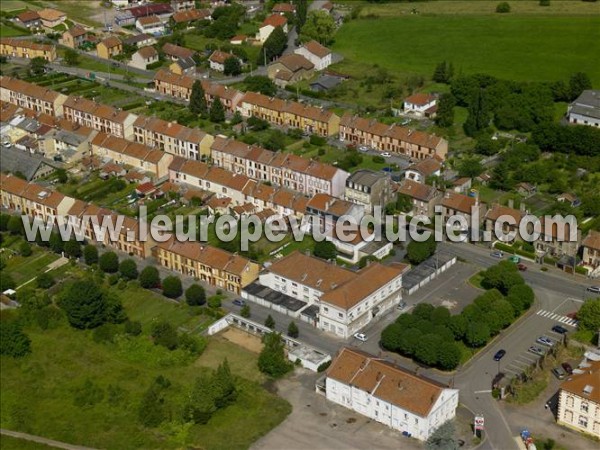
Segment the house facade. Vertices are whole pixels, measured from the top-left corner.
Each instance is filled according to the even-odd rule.
[[[587,367],[580,373],[575,373],[569,376],[567,380],[562,383],[559,392],[557,422],[560,424],[595,437],[600,439],[600,361],[591,361]]]
[[[267,71],[269,78],[273,80],[275,84],[281,87],[285,87],[288,84],[311,78],[314,72],[314,64],[302,55],[296,54],[295,53],[281,56],[281,57],[269,65]]]
[[[320,192],[335,196],[343,196],[348,173],[333,166],[310,160],[292,154],[282,153],[277,153],[255,146],[250,146],[241,142],[221,137],[217,137],[211,147],[211,155],[212,163],[217,166],[233,172],[243,174],[258,181],[269,182],[277,186],[281,186],[310,196]]]
[[[63,33],[59,43],[70,48],[75,49],[81,46],[85,42],[87,35],[87,31],[83,27],[79,26],[74,26],[68,30]]]
[[[100,132],[107,133],[119,138],[133,139],[133,124],[138,116],[115,108],[107,105],[100,104],[82,97],[69,96],[63,105],[65,119],[77,124],[91,128]]]
[[[220,72],[225,72],[225,61],[230,58],[234,58],[241,62],[234,54],[217,50],[210,55],[209,59],[210,69]]]
[[[97,55],[100,58],[107,59],[111,59],[118,55],[122,53],[123,49],[123,45],[119,38],[112,36],[105,39],[98,43],[96,47]]]
[[[154,249],[154,254],[160,264],[169,269],[198,279],[212,286],[237,294],[241,292],[242,288],[254,281],[258,276],[260,268],[258,264],[238,255],[198,242],[179,242],[173,239],[166,242],[158,243]]]
[[[407,214],[413,217],[418,215],[422,215],[430,218],[434,216],[435,212],[435,207],[440,204],[443,196],[443,193],[435,187],[419,183],[409,179],[403,179],[397,192],[400,195],[405,195],[411,199],[412,207],[411,211],[408,211]]]
[[[165,26],[161,19],[155,15],[150,16],[141,17],[136,20],[135,25],[136,29],[141,33],[151,34],[149,35],[157,36],[161,35],[165,33]]]
[[[154,78],[155,87],[156,91],[162,94],[189,101],[193,85],[195,81],[193,78],[183,75],[179,75],[163,70],[159,70],[156,74]]]
[[[284,33],[288,34],[288,26],[286,17],[278,14],[273,14],[265,19],[260,27],[256,37],[257,40],[262,44],[264,43],[275,29],[277,27],[281,27]]]
[[[332,64],[332,51],[315,41],[313,40],[306,43],[302,46],[294,50],[295,53],[304,57],[314,65],[314,69],[318,71],[323,70]]]
[[[583,263],[595,269],[600,267],[600,232],[592,230],[590,231],[582,243],[583,251]]]
[[[400,432],[405,433],[421,441],[426,441],[438,427],[455,417],[459,399],[459,391],[407,371],[381,358],[358,350],[344,347],[332,362],[326,373],[325,386],[325,395],[328,400],[349,409]]]
[[[389,203],[392,197],[391,192],[391,177],[387,174],[366,169],[362,169],[353,173],[347,178],[344,196],[345,200],[361,205],[365,208],[365,212],[369,213],[373,213],[375,207],[380,207],[383,212],[387,203]]]
[[[11,57],[15,57],[29,59],[39,57],[51,62],[57,59],[56,45],[42,44],[24,39],[4,38],[0,38],[0,55]]]
[[[161,150],[174,156],[180,156],[187,159],[197,160],[210,155],[210,148],[214,140],[214,136],[208,134],[197,128],[191,128],[183,126],[174,122],[168,122],[155,117],[151,117],[139,116],[133,124],[133,137],[134,141],[156,149]]]
[[[439,158],[436,157],[432,158],[428,158],[417,162],[408,167],[405,173],[405,178],[420,183],[425,183],[428,177],[441,175],[442,162]]]
[[[155,63],[159,61],[159,57],[158,53],[154,47],[142,47],[136,52],[132,55],[131,60],[129,65],[144,70],[146,70],[148,66]]]
[[[437,110],[437,95],[417,93],[410,96],[404,99],[403,110],[405,114],[411,114],[420,117],[434,117]]]
[[[169,173],[169,166],[174,156],[157,149],[153,149],[142,144],[111,136],[105,133],[98,133],[91,143],[91,154],[98,157],[111,159],[114,163],[129,166],[152,174],[154,178],[160,179],[168,177]]]
[[[14,78],[3,76],[0,79],[0,99],[5,102],[40,113],[48,114],[54,117],[63,117],[63,105],[67,99],[67,96],[41,86]]]

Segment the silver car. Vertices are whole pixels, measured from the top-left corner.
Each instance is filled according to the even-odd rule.
[[[528,351],[532,353],[540,356],[544,356],[545,354],[544,348],[536,346],[532,346],[530,347],[529,347]]]
[[[541,336],[536,339],[537,344],[538,343],[549,347],[553,347],[555,343],[551,339],[546,336]]]

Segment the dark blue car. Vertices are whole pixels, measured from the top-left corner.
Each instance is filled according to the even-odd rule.
[[[496,361],[500,361],[505,355],[506,354],[506,350],[502,349],[498,351],[497,351],[494,356],[494,360]]]

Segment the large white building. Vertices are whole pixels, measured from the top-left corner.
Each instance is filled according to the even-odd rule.
[[[584,90],[580,96],[569,105],[567,115],[569,123],[596,127],[600,127],[600,90]]]
[[[300,252],[295,252],[272,263],[265,272],[260,275],[259,280],[261,285],[312,305],[316,305],[319,309],[315,325],[320,329],[343,338],[348,338],[401,302],[402,277],[408,266],[401,264],[385,266],[375,262],[356,272],[350,270]]]
[[[408,433],[414,438],[424,441],[442,424],[454,418],[460,392],[404,370],[382,359],[355,349],[343,348],[327,370],[325,382],[325,394],[327,399],[399,431]]]
[[[600,439],[600,361],[592,361],[588,366],[579,370],[562,383],[559,394],[557,422],[560,424],[594,436]]]

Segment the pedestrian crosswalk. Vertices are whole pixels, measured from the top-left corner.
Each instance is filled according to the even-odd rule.
[[[550,311],[542,310],[537,311],[537,315],[559,322],[559,323],[573,327],[576,327],[578,322],[575,320],[566,316],[554,313]]]

